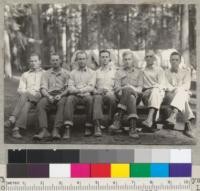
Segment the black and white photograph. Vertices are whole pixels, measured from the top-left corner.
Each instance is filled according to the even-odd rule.
[[[4,144],[36,144],[121,145],[196,145],[200,136],[200,129],[196,126],[197,116],[197,56],[196,49],[197,27],[196,4],[66,4],[56,3],[54,4],[7,4],[4,8],[4,122]]]

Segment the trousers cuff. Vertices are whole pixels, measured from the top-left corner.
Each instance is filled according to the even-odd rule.
[[[118,105],[118,109],[119,108],[126,111],[127,110],[127,106],[124,105],[119,103]]]
[[[65,121],[64,123],[65,127],[67,125],[73,126],[73,122],[71,121]]]
[[[136,114],[131,114],[129,115],[128,116],[128,120],[132,118],[138,119],[138,115]]]
[[[93,124],[88,122],[84,124],[86,125],[84,126],[88,127],[92,127],[93,125]]]

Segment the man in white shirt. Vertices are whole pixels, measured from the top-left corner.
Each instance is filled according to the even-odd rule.
[[[94,93],[93,117],[93,119],[95,124],[94,135],[98,137],[102,135],[101,130],[101,121],[103,118],[103,106],[104,104],[108,105],[109,109],[109,122],[113,122],[112,121],[116,106],[116,99],[114,91],[114,87],[115,69],[111,64],[110,61],[110,52],[107,50],[101,50],[99,54],[100,62],[101,66],[96,72],[96,87],[93,93]]]
[[[178,112],[182,112],[185,117],[185,123],[184,134],[189,137],[193,138],[194,136],[192,132],[191,125],[191,120],[195,118],[189,104],[189,98],[190,90],[189,92],[191,81],[191,73],[189,69],[182,69],[179,67],[181,60],[181,55],[177,52],[173,52],[170,57],[171,69],[167,70],[165,73],[167,86],[165,95],[164,104],[165,104],[169,105],[171,110],[169,118],[166,121],[168,124],[174,126],[176,123],[176,117]]]
[[[155,59],[155,54],[153,50],[147,50],[145,54],[146,66],[142,73],[139,77],[141,81],[140,84],[143,84],[143,88],[142,92],[143,94],[142,98],[144,105],[145,105],[149,108],[147,120],[143,121],[143,125],[150,131],[154,131],[153,128],[152,128],[156,119],[157,112],[159,109],[164,97],[165,81],[165,77],[164,72],[161,68],[155,65],[156,57]]]
[[[95,71],[87,67],[87,63],[88,57],[85,51],[78,51],[76,55],[76,60],[78,64],[78,68],[73,70],[70,74],[70,76],[68,86],[68,95],[67,99],[65,103],[65,107],[64,111],[65,119],[64,124],[66,132],[65,139],[69,139],[70,137],[70,130],[73,126],[74,125],[73,120],[74,112],[76,105],[81,103],[85,105],[86,109],[85,111],[86,113],[86,123],[84,124],[85,128],[85,136],[87,136],[91,135],[91,129],[93,126],[92,116],[93,106],[93,98],[91,94],[94,90],[95,85],[96,81],[96,76]]]
[[[20,129],[25,129],[27,125],[27,122],[28,112],[33,104],[35,106],[41,97],[40,90],[41,77],[44,72],[41,67],[41,63],[39,55],[35,54],[32,54],[29,59],[29,64],[30,68],[29,71],[23,73],[20,79],[18,90],[19,96],[19,98],[12,114],[9,118],[9,119],[5,124],[5,126],[9,126],[14,125],[12,136],[19,139],[23,137],[22,136],[20,132]]]

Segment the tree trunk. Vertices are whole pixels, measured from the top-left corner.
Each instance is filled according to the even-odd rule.
[[[10,41],[8,33],[5,29],[4,31],[4,61],[5,77],[9,77],[10,78],[12,77],[12,73],[11,60],[10,44]]]
[[[39,5],[35,4],[32,4],[32,21],[33,37],[35,40],[39,40],[40,38],[40,21],[39,17],[40,13],[39,8],[40,10]],[[34,51],[40,54],[41,52],[41,48],[39,44],[38,43],[34,43],[33,50],[34,48]]]
[[[184,60],[184,62],[186,66],[190,66],[190,60],[189,43],[189,16],[188,5],[182,5],[182,16],[181,21],[182,19],[181,26],[181,50]]]
[[[84,4],[82,6],[82,29],[81,44],[81,48],[84,49],[88,49],[88,30],[87,15],[87,6],[88,5]]]
[[[63,62],[63,67],[66,68],[67,68],[67,60],[66,55],[67,51],[66,53],[67,48],[66,39],[66,27],[65,24],[62,28],[61,43],[62,50]]]

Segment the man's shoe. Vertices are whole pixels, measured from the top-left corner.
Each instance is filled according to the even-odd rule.
[[[54,128],[52,131],[52,138],[56,140],[60,139],[61,137],[59,133],[58,128]]]
[[[131,128],[129,132],[129,137],[136,139],[140,138],[139,137],[139,136],[135,128]]]
[[[152,121],[148,121],[146,120],[142,122],[142,126],[143,125],[147,128],[152,128],[153,122]]]
[[[40,133],[35,135],[34,134],[33,139],[37,140],[41,140],[45,138],[49,138],[51,136],[47,129],[45,128],[44,128],[39,132]]]
[[[65,140],[70,139],[70,127],[68,125],[66,128],[65,126],[63,137],[61,137]]]
[[[191,123],[190,122],[186,122],[185,125],[185,127],[183,133],[185,135],[188,137],[192,138],[196,138],[195,137],[192,130],[191,125]]]
[[[102,135],[101,129],[100,126],[96,125],[95,124],[94,135],[96,137],[101,137]]]
[[[84,136],[88,137],[86,136],[91,136],[92,134],[91,128],[87,127],[85,127],[85,128]]]
[[[22,134],[21,136],[19,128],[14,127],[16,128],[13,129],[12,136],[12,137],[18,139],[22,139]]]
[[[171,125],[174,125],[175,127],[176,123],[176,119],[177,113],[176,113],[172,111],[172,113],[171,113],[169,118],[166,119],[166,122]]]
[[[4,122],[4,127],[6,128],[10,128],[13,124],[10,120],[8,120]]]

